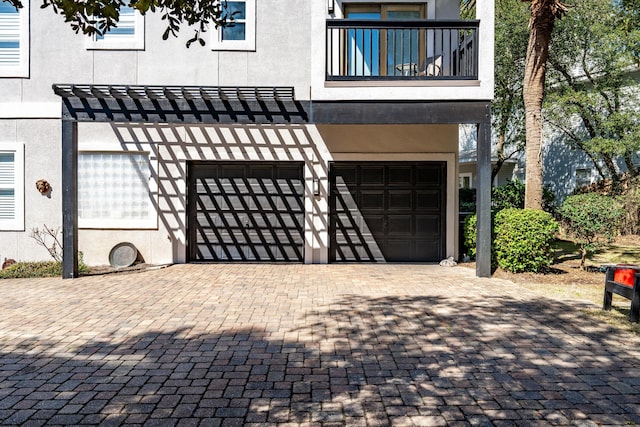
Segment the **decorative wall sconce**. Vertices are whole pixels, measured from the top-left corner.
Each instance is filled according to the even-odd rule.
[[[320,194],[320,186],[319,179],[317,178],[313,178],[312,187],[313,195],[315,196],[319,196]]]
[[[51,187],[47,180],[41,179],[39,179],[36,183],[36,187],[39,192],[43,195],[47,195],[51,190]]]
[[[329,14],[333,14],[334,13],[335,5],[335,0],[327,0],[327,9]]]

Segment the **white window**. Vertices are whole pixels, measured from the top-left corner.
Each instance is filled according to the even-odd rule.
[[[24,8],[17,10],[7,2],[0,1],[0,77],[29,77],[29,1],[22,1]]]
[[[24,147],[22,144],[4,144],[0,143],[0,230],[20,231],[24,230]]]
[[[255,0],[239,0],[235,1],[222,2],[223,12],[227,18],[233,18],[234,24],[227,27],[220,27],[212,31],[212,46],[213,50],[232,50],[251,51],[255,50],[256,18],[256,7]]]
[[[120,10],[120,16],[116,27],[113,28],[103,35],[94,35],[88,42],[87,48],[92,49],[119,50],[144,50],[144,35],[145,37],[144,17],[135,8],[124,6]]]
[[[78,225],[82,228],[157,228],[156,210],[153,202],[154,184],[151,174],[152,169],[148,153],[133,152],[80,152],[78,158]]]
[[[472,188],[472,173],[460,173],[459,176],[459,188],[469,189]]]

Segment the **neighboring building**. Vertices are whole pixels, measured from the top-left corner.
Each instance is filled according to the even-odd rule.
[[[76,276],[78,249],[90,265],[107,264],[112,247],[123,241],[134,243],[146,262],[158,264],[206,261],[285,261],[311,263],[381,261],[433,262],[457,254],[458,123],[476,123],[479,128],[479,170],[481,178],[479,241],[489,243],[489,108],[493,93],[493,0],[477,0],[477,20],[460,20],[460,0],[386,2],[358,1],[237,0],[228,2],[238,21],[234,27],[214,30],[206,47],[184,47],[191,31],[185,28],[178,39],[161,40],[165,25],[159,14],[141,15],[125,10],[119,28],[98,39],[77,35],[61,17],[31,1],[18,13],[0,2],[0,257],[28,260],[48,259],[48,253],[29,236],[34,227],[64,227],[64,277]],[[489,274],[488,246],[480,242],[478,275]],[[52,187],[41,195],[34,183],[44,178]]]
[[[567,196],[573,194],[581,187],[586,186],[604,179],[600,174],[594,164],[594,160],[581,149],[576,147],[572,140],[548,122],[544,129],[543,155],[544,171],[543,179],[544,185],[556,195],[556,204],[561,204]],[[625,97],[622,105],[623,109],[630,108],[640,109],[638,90],[640,86],[640,68],[636,65],[630,67],[627,71],[628,83],[621,89],[630,96]],[[576,116],[571,126],[576,135],[583,135],[587,139],[587,134],[584,130],[584,123]],[[619,173],[623,173],[628,170],[622,157],[614,158],[616,168]],[[632,155],[632,161],[635,166],[640,166],[640,150]],[[602,160],[598,159],[597,161],[602,171],[606,174],[608,171]],[[520,167],[523,177],[526,166],[523,159],[521,159]]]
[[[478,181],[477,166],[477,133],[475,127],[463,124],[459,128],[459,170],[458,175],[459,183],[458,188],[475,188]],[[491,184],[494,188],[505,184],[509,181],[517,179],[520,170],[519,163],[519,153],[517,153],[505,160],[498,173]],[[497,160],[497,155],[492,148],[491,157],[491,168],[495,167]]]
[[[560,205],[566,197],[575,193],[579,188],[590,185],[603,179],[600,175],[591,158],[581,149],[572,146],[560,135],[549,131],[550,137],[545,139],[543,155],[544,169],[543,183],[555,194],[555,204]],[[618,158],[616,162],[617,169],[621,172],[626,172],[627,168],[623,160]],[[634,165],[640,166],[640,151],[631,157]],[[520,168],[525,169],[524,160]],[[605,171],[604,164],[600,164],[601,168]]]
[[[476,188],[477,178],[477,173],[476,150],[460,152],[459,161],[459,188]],[[517,178],[518,164],[518,159],[511,158],[504,161],[497,175],[492,182],[493,187],[498,187]],[[492,155],[491,162],[492,169],[497,164],[497,158]]]

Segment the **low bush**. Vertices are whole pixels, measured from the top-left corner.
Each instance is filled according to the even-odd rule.
[[[493,189],[492,192],[492,202],[494,210],[498,211],[503,209],[514,208],[524,208],[525,192],[525,184],[516,179]]]
[[[521,272],[538,272],[543,271],[551,265],[553,261],[552,243],[558,230],[558,224],[550,213],[539,210],[510,208],[499,211],[495,217],[495,228],[494,251],[497,263],[504,270],[516,273]]]
[[[18,262],[0,271],[0,279],[19,278],[57,277],[62,277],[62,263],[55,261],[40,261],[38,262]],[[78,270],[81,273],[89,271],[89,267],[84,263],[81,252],[79,253]]]
[[[473,214],[466,217],[464,223],[463,227],[464,245],[467,251],[467,255],[472,258],[475,258],[476,252],[476,240],[477,218],[476,214]]]
[[[606,243],[610,243],[619,232],[623,211],[619,203],[614,198],[596,193],[586,193],[567,197],[561,207],[560,212],[563,224],[568,234],[575,239],[581,250],[581,268],[585,268],[586,257],[595,250]]]
[[[3,270],[0,271],[0,278],[24,278],[47,277],[62,276],[62,267],[61,263],[54,261],[44,261],[42,262],[19,262],[12,265]]]
[[[520,209],[524,208],[525,200],[525,193],[526,189],[525,184],[517,179],[515,179],[492,189],[492,202],[494,211],[499,211],[503,209],[514,208]],[[543,209],[548,212],[554,214],[556,210],[555,201],[555,195],[549,187],[545,186],[543,189]]]

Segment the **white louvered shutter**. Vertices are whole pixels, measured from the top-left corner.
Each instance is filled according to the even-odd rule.
[[[12,6],[6,2],[0,2],[0,67],[8,67],[19,66],[21,62],[20,53],[20,38],[21,34],[20,27],[20,13]]]
[[[96,40],[105,40],[114,41],[130,39],[135,37],[136,22],[135,9],[130,7],[122,7],[120,11],[120,15],[117,27],[113,28],[108,32],[101,36],[96,36]]]
[[[0,153],[0,220],[11,220],[15,219],[15,153]]]

